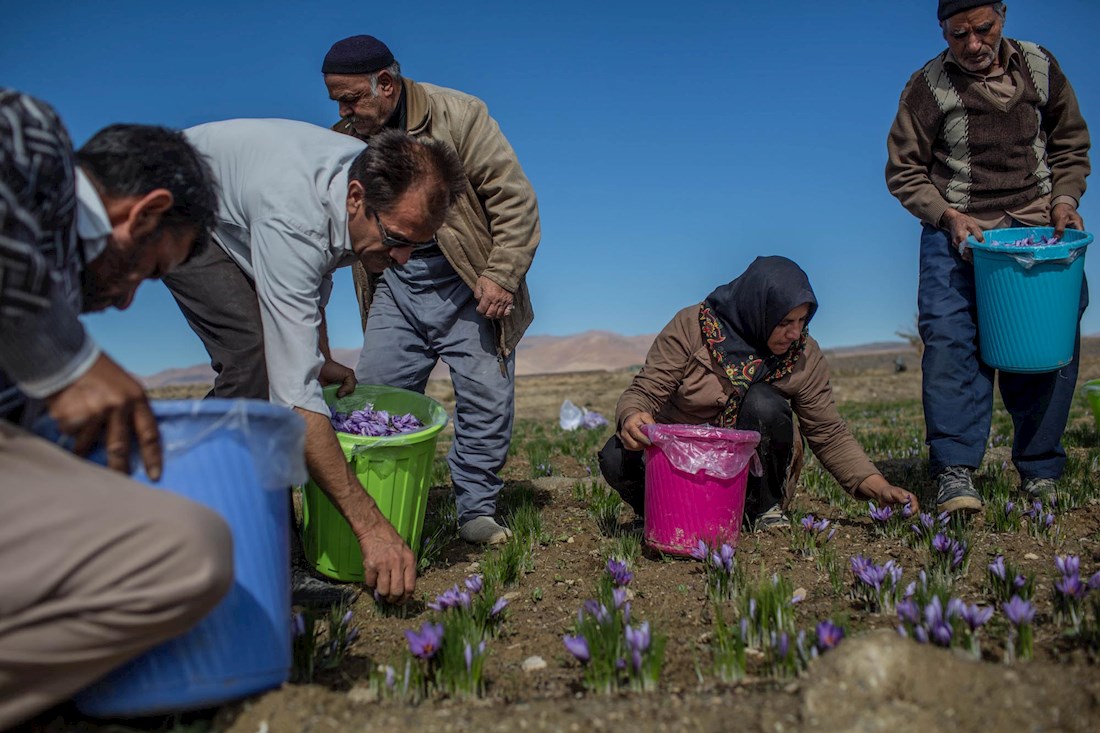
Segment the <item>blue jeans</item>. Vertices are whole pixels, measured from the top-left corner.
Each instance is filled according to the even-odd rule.
[[[369,312],[362,350],[355,374],[361,383],[394,386],[424,393],[430,373],[440,358],[449,368],[455,394],[455,436],[448,457],[460,524],[480,516],[493,515],[503,482],[497,474],[506,461],[513,426],[514,408],[514,351],[503,363],[505,374],[501,371],[493,323],[476,311],[477,301],[470,289],[442,254],[410,260],[405,266],[390,268],[377,284]]]
[[[980,467],[991,424],[994,374],[996,370],[981,361],[978,342],[974,270],[972,264],[965,262],[951,243],[948,232],[924,224],[921,238],[918,298],[918,327],[924,345],[922,395],[932,475],[950,466]],[[1078,337],[1072,362],[1058,371],[1036,374],[1001,372],[998,380],[1001,396],[1014,424],[1012,461],[1023,478],[1060,478],[1067,457],[1061,443],[1076,384],[1080,357],[1079,321],[1088,303],[1087,283],[1082,284],[1078,321]]]

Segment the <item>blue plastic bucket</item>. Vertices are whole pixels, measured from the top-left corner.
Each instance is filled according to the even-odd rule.
[[[1054,371],[1070,363],[1076,346],[1080,297],[1084,273],[1084,250],[1093,240],[1092,234],[1066,229],[1060,243],[1052,245],[1012,247],[1011,243],[1028,237],[1053,236],[1052,227],[999,229],[983,232],[985,243],[969,238],[966,243],[973,248],[977,302],[979,342],[982,360],[990,366],[1009,372],[1034,373]]]
[[[170,490],[217,511],[230,525],[234,542],[235,583],[221,603],[192,630],[145,653],[79,693],[74,699],[83,714],[102,717],[128,717],[213,706],[232,699],[278,686],[288,679],[291,663],[288,488],[304,479],[303,452],[304,422],[289,409],[254,400],[207,400],[203,401],[155,401],[152,406],[160,428],[165,457],[161,482],[149,482],[136,456],[134,478],[156,488]],[[105,464],[103,452],[91,458]]]

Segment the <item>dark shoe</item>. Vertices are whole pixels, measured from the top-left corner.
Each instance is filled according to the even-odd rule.
[[[1033,501],[1037,500],[1045,502],[1055,493],[1057,486],[1057,480],[1053,478],[1033,478],[1024,479],[1021,485],[1020,490],[1029,500]]]
[[[292,567],[291,574],[292,604],[297,606],[320,607],[329,607],[339,605],[350,606],[359,595],[359,588],[353,584],[340,584],[318,579],[302,568]]]
[[[937,477],[938,490],[937,499],[937,513],[953,513],[957,512],[970,513],[975,513],[981,510],[983,505],[981,499],[974,486],[970,469],[964,466],[948,466]]]
[[[778,504],[773,506],[755,518],[753,525],[755,531],[767,531],[785,529],[790,528],[790,520],[788,516],[783,513]]]

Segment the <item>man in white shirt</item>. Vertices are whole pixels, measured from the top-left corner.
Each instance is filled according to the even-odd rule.
[[[222,192],[212,243],[165,280],[195,332],[203,339],[218,375],[212,395],[267,399],[293,408],[307,421],[306,456],[309,473],[347,519],[363,550],[365,583],[391,602],[401,600],[415,589],[415,557],[360,484],[343,457],[322,392],[322,384],[340,383],[349,390],[355,383],[353,371],[331,360],[323,315],[335,269],[360,261],[372,273],[406,261],[417,247],[429,245],[463,184],[461,164],[445,146],[395,132],[372,140],[369,147],[349,137],[299,121],[242,119],[205,124],[184,131],[193,145],[209,158]]]

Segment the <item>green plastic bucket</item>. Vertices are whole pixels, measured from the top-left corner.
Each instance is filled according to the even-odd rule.
[[[1100,379],[1086,381],[1082,388],[1093,414],[1097,431],[1100,432]]]
[[[324,389],[325,400],[339,412],[351,412],[371,403],[376,410],[385,410],[393,414],[411,413],[425,425],[425,429],[414,433],[380,437],[361,436],[336,432],[344,454],[363,487],[377,503],[382,513],[415,553],[419,551],[437,439],[449,418],[442,405],[425,395],[398,388],[360,384],[352,394],[342,398],[336,398],[336,385]],[[314,481],[310,480],[303,486],[303,511],[302,544],[306,559],[321,573],[338,580],[363,582],[364,577],[360,545],[344,517]]]

